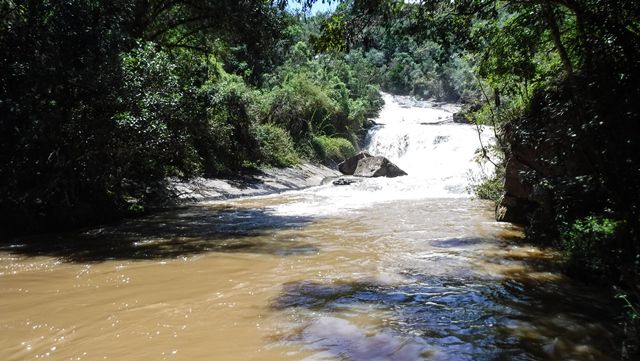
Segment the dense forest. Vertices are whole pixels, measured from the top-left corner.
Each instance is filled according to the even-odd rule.
[[[362,127],[383,107],[380,91],[465,104],[463,117],[472,123],[495,125],[497,142],[480,155],[497,166],[497,172],[472,186],[477,195],[497,201],[499,219],[525,224],[531,241],[557,246],[564,254],[568,271],[581,278],[614,283],[634,322],[640,317],[633,303],[640,300],[640,52],[640,2],[633,0],[593,0],[339,1],[335,12],[313,15],[288,10],[287,1],[211,0],[114,0],[34,1],[0,0],[0,214],[4,233],[22,233],[75,227],[143,212],[167,177],[228,176],[244,170],[270,166],[283,167],[307,160],[332,164],[356,152]],[[308,7],[315,1],[297,1]]]
[[[395,12],[413,9],[356,6],[346,1],[335,14],[313,16],[285,11],[285,2],[251,1],[208,1],[195,4],[188,1],[57,2],[2,1],[2,9],[2,104],[2,177],[0,209],[9,231],[59,229],[108,220],[127,214],[144,212],[147,204],[167,177],[223,176],[262,166],[288,166],[306,159],[331,163],[353,154],[358,145],[358,135],[366,119],[374,116],[382,106],[379,90],[451,101],[479,99],[469,57],[454,46],[446,47],[429,38],[416,35],[409,17]]]

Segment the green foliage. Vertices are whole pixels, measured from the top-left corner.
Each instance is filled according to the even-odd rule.
[[[168,175],[187,177],[201,174],[214,175],[237,170],[260,159],[259,147],[253,132],[257,120],[249,110],[255,102],[254,92],[244,81],[255,81],[267,70],[275,67],[278,41],[286,16],[265,2],[215,1],[196,5],[179,1],[121,1],[103,2],[81,0],[72,2],[0,2],[0,48],[13,50],[0,57],[0,174],[4,180],[0,186],[0,216],[11,224],[8,232],[66,227],[110,219],[128,213],[139,213],[141,208],[131,208],[127,200],[133,197],[142,208],[153,192],[144,191],[156,186]],[[224,67],[247,78],[226,74]]]
[[[515,82],[521,82],[525,80],[532,80],[536,75],[536,66],[535,57],[540,38],[544,29],[540,22],[540,17],[536,12],[521,14],[504,11],[496,22],[478,23],[476,31],[480,33],[479,35],[487,39],[491,42],[481,59],[479,70],[480,75],[486,78],[491,82],[498,82],[504,78],[512,77]]]
[[[71,5],[61,2],[40,1],[17,4],[2,2],[0,21],[0,48],[4,50],[0,60],[0,203],[0,216],[7,226],[2,232],[14,229],[33,230],[59,224],[80,224],[89,219],[108,219],[110,214],[121,205],[113,194],[122,179],[113,176],[125,161],[111,145],[117,129],[111,118],[118,109],[115,104],[121,82],[119,53],[127,48],[126,17],[130,7],[126,2],[118,1],[101,4],[94,1],[78,1]],[[87,214],[86,209],[95,209],[95,214]]]
[[[448,101],[471,100],[479,94],[472,69],[474,61],[472,56],[463,52],[453,54],[445,61],[441,60],[443,48],[435,42],[427,40],[417,43],[416,38],[402,35],[408,26],[403,24],[390,33],[384,31],[379,46],[386,58],[378,59],[378,49],[369,50],[367,54],[371,62],[380,63],[381,70],[377,78],[384,90],[397,94],[409,94],[425,99],[429,98]]]
[[[623,270],[632,270],[632,275],[640,268],[636,258],[640,253],[640,242],[637,237],[640,224],[638,213],[639,195],[635,190],[640,189],[638,168],[629,166],[637,163],[640,152],[640,145],[637,141],[637,132],[627,128],[635,114],[640,114],[636,104],[621,100],[639,92],[634,85],[611,75],[611,67],[607,66],[596,73],[575,75],[570,81],[557,83],[553,88],[537,91],[532,98],[528,109],[518,118],[510,122],[508,139],[512,150],[529,164],[525,179],[533,190],[528,199],[540,206],[532,215],[528,233],[537,240],[549,242],[561,238],[580,242],[576,251],[568,245],[563,248],[578,254],[569,258],[580,260],[570,263],[575,269],[582,265],[593,269],[597,268],[611,277],[618,277]],[[599,215],[619,221],[620,228],[615,238],[608,240],[605,248],[593,248],[599,244],[587,237],[584,241],[565,236],[574,227],[585,227],[590,225],[584,219],[593,215]],[[592,84],[588,92],[583,91],[587,84]],[[593,256],[593,263],[585,260]]]
[[[340,162],[349,157],[355,155],[356,150],[352,143],[343,138],[324,136],[317,136],[312,139],[312,147],[318,159],[325,161],[330,160],[336,162]]]
[[[134,37],[154,42],[166,49],[183,49],[194,53],[207,54],[216,53],[222,59],[225,71],[242,76],[250,83],[257,84],[262,74],[271,70],[278,62],[278,43],[283,40],[289,19],[285,13],[272,5],[270,1],[250,1],[222,0],[193,2],[176,0],[135,0],[136,11],[132,14],[133,20]]]
[[[214,59],[200,57],[184,52],[172,56],[152,43],[146,43],[122,55],[123,86],[121,90],[118,105],[121,110],[113,118],[118,128],[118,136],[113,139],[121,153],[132,158],[119,169],[123,177],[135,179],[160,179],[168,175],[187,177],[200,174],[213,175],[241,168],[243,163],[257,157],[255,137],[252,131],[252,120],[248,109],[253,100],[253,91],[248,88],[240,77],[227,74],[218,66]]]
[[[442,45],[441,36],[454,33],[459,24],[455,24],[455,17],[438,18],[438,26],[447,27],[437,37],[432,34],[423,34],[422,24],[433,24],[433,18],[425,20],[420,16],[424,13],[419,6],[396,1],[358,2],[347,1],[340,6],[332,16],[322,19],[318,26],[320,35],[311,34],[311,42],[317,45],[316,50],[339,50],[363,54],[370,70],[369,81],[377,83],[386,91],[398,94],[410,94],[420,97],[441,100],[456,101],[462,98],[468,100],[477,93],[475,83],[469,75],[473,64],[473,58],[461,51]]]
[[[622,300],[624,303],[624,307],[627,311],[627,316],[629,320],[636,323],[640,321],[640,309],[638,304],[634,305],[630,299],[629,295],[623,292],[619,292],[616,294],[616,298]]]
[[[147,43],[121,55],[123,83],[117,101],[117,108],[121,110],[112,117],[116,127],[116,136],[111,140],[121,156],[129,158],[128,162],[122,164],[116,176],[137,179],[142,175],[155,179],[163,177],[167,170],[166,165],[170,164],[188,174],[198,173],[198,165],[192,160],[188,163],[192,168],[179,166],[179,162],[186,162],[185,155],[190,155],[192,159],[195,151],[190,148],[186,134],[180,134],[181,122],[186,117],[184,104],[187,100],[176,65],[166,52],[160,50],[152,43]]]
[[[137,203],[133,203],[129,205],[128,210],[130,213],[135,214],[143,214],[145,211],[145,209],[143,205]]]
[[[353,139],[362,126],[366,118],[375,116],[382,106],[382,100],[377,87],[370,82],[373,71],[360,52],[355,52],[344,55],[336,54],[319,55],[310,60],[301,60],[299,56],[292,57],[271,76],[266,83],[273,86],[263,90],[257,111],[259,118],[266,122],[276,124],[289,132],[298,147],[304,147],[314,135],[339,135],[346,138]],[[306,52],[306,48],[297,43],[293,46],[291,54],[298,54]]]
[[[247,87],[240,77],[231,75],[224,75],[219,79],[215,79],[204,84],[202,93],[207,101],[205,110],[206,132],[193,136],[198,138],[197,147],[201,156],[205,161],[206,174],[210,176],[240,169],[245,161],[259,158],[258,145],[253,130],[252,123],[255,122],[250,110],[255,98],[253,91]]]
[[[299,163],[300,159],[294,148],[294,144],[291,137],[287,131],[273,124],[260,124],[256,126],[256,137],[259,143],[263,161],[268,164],[280,167],[285,167],[294,165]]]
[[[307,139],[315,132],[331,131],[332,124],[328,120],[332,117],[341,117],[339,105],[331,96],[331,91],[326,84],[320,84],[303,72],[297,72],[288,76],[283,83],[266,94],[265,119],[288,130],[295,140],[302,140]]]
[[[312,37],[310,40],[316,51],[321,52],[333,51],[340,52],[346,51],[348,46],[345,32],[346,26],[346,17],[344,13],[337,12],[322,21],[321,30],[321,37]]]
[[[559,245],[565,256],[569,267],[596,273],[601,274],[607,272],[607,257],[614,249],[616,231],[620,225],[620,221],[605,217],[597,216],[589,216],[577,220],[562,233]]]
[[[496,203],[502,198],[504,191],[504,165],[501,163],[494,173],[477,175],[473,174],[469,174],[469,191],[479,199],[488,200],[492,201]]]

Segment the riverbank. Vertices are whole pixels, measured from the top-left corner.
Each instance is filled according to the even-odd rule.
[[[301,189],[323,184],[326,180],[340,176],[340,172],[319,164],[303,163],[292,167],[284,168],[266,168],[252,172],[247,172],[231,178],[205,178],[199,177],[186,181],[173,178],[168,180],[167,191],[173,194],[178,204],[213,201],[217,200],[249,196],[256,196],[282,192],[289,190]]]
[[[95,227],[153,214],[180,207],[206,202],[249,196],[258,196],[311,187],[323,184],[325,180],[341,176],[339,172],[322,165],[309,162],[286,168],[266,168],[250,171],[244,171],[236,175],[223,178],[208,178],[198,177],[187,180],[181,180],[177,178],[169,178],[154,184],[142,185],[131,182],[128,185],[128,196],[124,197],[126,204],[118,209],[106,206],[93,211],[89,211],[94,205],[84,204],[66,212],[58,212],[58,220],[72,219],[72,222],[60,222],[48,224],[35,222],[29,227],[6,228],[0,229],[0,240],[11,242],[15,237],[27,235],[54,232],[65,232]]]

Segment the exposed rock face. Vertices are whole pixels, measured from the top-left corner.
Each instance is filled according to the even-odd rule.
[[[537,204],[526,199],[519,198],[506,194],[501,201],[496,207],[495,213],[496,215],[496,220],[500,222],[508,222],[518,224],[525,224],[529,223],[528,216],[537,208]]]
[[[300,189],[320,185],[327,179],[332,179],[340,175],[337,171],[324,166],[306,163],[287,168],[269,168],[254,172],[249,172],[237,178],[231,179],[219,179],[197,178],[185,182],[175,178],[169,178],[166,192],[176,195],[178,203],[187,203],[197,201],[207,201],[247,196],[262,195],[294,189]],[[163,208],[164,204],[153,205],[154,208]]]
[[[530,169],[514,156],[507,161],[505,172],[505,189],[508,189],[508,193],[513,196],[519,198],[526,198],[530,196],[533,190],[531,185],[526,183],[523,177]]]
[[[540,184],[542,179],[554,180],[561,174],[572,175],[574,170],[566,164],[551,161],[555,155],[560,154],[557,143],[551,142],[532,142],[524,137],[528,134],[552,134],[557,133],[562,125],[555,122],[529,122],[525,119],[518,119],[516,124],[507,124],[505,128],[505,136],[510,145],[511,156],[506,165],[505,174],[504,196],[502,200],[496,207],[496,220],[526,225],[530,224],[534,215],[537,223],[546,224],[551,224],[554,218],[553,197],[551,189],[533,185]]]
[[[532,186],[524,181],[523,175],[532,170],[523,164],[514,155],[507,163],[505,173],[505,194],[502,200],[496,207],[496,220],[503,222],[507,222],[521,224],[528,224],[528,215],[537,208],[537,204],[530,199],[533,191]]]
[[[368,157],[372,157],[372,155],[365,151],[362,151],[340,163],[338,166],[340,172],[346,175],[353,175],[355,171],[360,160]]]
[[[363,177],[379,177],[383,176],[390,177],[394,177],[407,175],[407,173],[402,170],[386,158],[381,156],[377,156],[373,157],[367,157],[359,160],[353,175]]]

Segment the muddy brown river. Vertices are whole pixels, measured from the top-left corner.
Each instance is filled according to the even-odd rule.
[[[384,95],[387,103],[380,120],[385,123],[370,132],[368,149],[388,156],[411,174],[397,179],[362,179],[348,186],[327,185],[275,195],[207,203],[83,232],[20,238],[0,247],[0,360],[496,360],[619,360],[619,334],[608,295],[564,277],[555,266],[555,253],[523,243],[518,227],[493,221],[492,204],[469,197],[464,187],[479,140],[474,127],[441,122],[449,118],[452,110],[402,103],[402,99]]]

